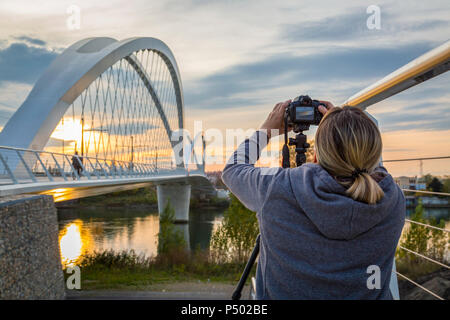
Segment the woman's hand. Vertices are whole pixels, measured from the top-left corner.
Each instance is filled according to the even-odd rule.
[[[320,105],[318,108],[319,112],[320,112],[324,115],[333,108],[334,108],[334,106],[331,102],[327,101],[320,100],[318,101],[326,106],[325,108],[323,105]]]
[[[265,121],[262,125],[260,129],[266,131],[269,139],[273,136],[279,135],[284,132],[284,120],[285,110],[287,106],[291,103],[291,100],[288,100],[284,102],[277,103]]]

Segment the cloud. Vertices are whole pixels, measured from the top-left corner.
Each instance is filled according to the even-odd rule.
[[[46,145],[46,147],[57,147],[61,148],[64,143],[64,147],[70,147],[75,140],[65,140],[57,138],[50,137]]]
[[[366,7],[362,6],[361,7],[350,9],[351,13],[347,13],[335,16],[326,17],[322,19],[314,21],[303,21],[299,23],[291,24],[286,24],[281,27],[281,38],[290,41],[299,42],[306,41],[332,41],[334,42],[344,40],[358,41],[359,39],[363,40],[362,44],[365,45],[373,38],[379,38],[406,32],[411,33],[422,31],[427,31],[450,26],[450,21],[438,19],[422,21],[403,21],[402,17],[391,10],[386,10],[382,6],[381,15],[381,29],[377,30],[371,30],[366,27],[367,19],[370,15],[366,13]]]
[[[450,116],[450,110],[447,105],[449,104],[437,103],[430,101],[430,102],[406,105],[402,108],[396,108],[395,111],[379,113],[376,116],[383,132],[402,130],[450,130],[450,123],[448,120]]]
[[[45,46],[46,44],[46,42],[40,39],[30,37],[26,36],[20,36],[16,37],[13,37],[17,40],[21,40],[29,44],[40,46]]]
[[[314,83],[327,83],[328,87],[339,86],[339,82],[346,81],[353,83],[354,87],[350,87],[346,89],[349,93],[353,93],[361,89],[398,68],[431,49],[433,47],[426,43],[418,43],[394,48],[328,48],[319,53],[315,53],[304,56],[298,56],[282,53],[273,55],[263,60],[251,63],[235,65],[186,85],[185,96],[186,103],[189,107],[214,109],[228,107],[245,107],[249,101],[256,101],[260,98],[254,92],[296,85],[300,88],[313,87]],[[245,93],[245,97],[240,96]]]
[[[30,46],[24,43],[13,43],[9,46],[0,50],[0,70],[2,70],[0,74],[0,83],[4,81],[11,81],[31,84],[35,82],[58,54],[45,48]]]
[[[12,111],[8,108],[4,108],[4,106],[1,102],[0,105],[0,124],[4,125],[10,118],[14,112],[15,111]]]

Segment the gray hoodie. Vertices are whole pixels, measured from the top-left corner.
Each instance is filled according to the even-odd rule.
[[[242,203],[251,210],[257,212],[261,237],[260,252],[256,275],[257,289],[256,295],[258,299],[392,299],[389,286],[395,251],[404,224],[405,214],[405,201],[403,193],[383,166],[376,169],[384,176],[379,183],[385,194],[382,200],[373,205],[355,201],[345,194],[346,189],[318,164],[307,163],[298,168],[284,169],[280,168],[268,169],[253,166],[267,142],[267,136],[258,130],[251,138],[244,141],[230,159],[222,174],[223,181]],[[251,150],[256,150],[253,156]],[[379,283],[375,280],[378,275]]]

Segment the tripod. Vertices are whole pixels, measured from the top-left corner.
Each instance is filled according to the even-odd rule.
[[[310,146],[307,142],[307,137],[302,132],[309,129],[309,125],[295,124],[293,131],[297,133],[295,138],[288,138],[287,127],[287,123],[285,126],[285,143],[283,147],[282,154],[282,168],[290,168],[290,154],[288,145],[295,145],[296,157],[296,166],[298,167],[306,162],[306,154],[307,150]],[[247,263],[237,286],[235,290],[232,295],[232,300],[239,300],[241,296],[242,290],[259,253],[260,247],[260,235],[258,235],[256,239],[256,244]]]
[[[289,145],[293,145],[295,146],[296,156],[295,161],[296,159],[296,166],[298,167],[300,166],[306,162],[306,155],[307,149],[311,146],[306,142],[307,140],[307,136],[302,133],[304,132],[300,131],[296,136],[295,138],[289,138]],[[283,166],[283,168],[287,168],[290,167],[290,162],[288,167]],[[283,158],[283,165],[285,161]],[[284,147],[283,145],[283,149],[285,149]],[[283,156],[284,158],[284,153]]]

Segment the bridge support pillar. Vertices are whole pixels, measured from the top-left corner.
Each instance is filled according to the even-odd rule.
[[[175,218],[176,222],[187,222],[189,219],[189,207],[191,191],[191,185],[187,184],[158,184],[157,187],[158,209],[159,214],[161,215],[167,205],[168,201],[175,212]]]

